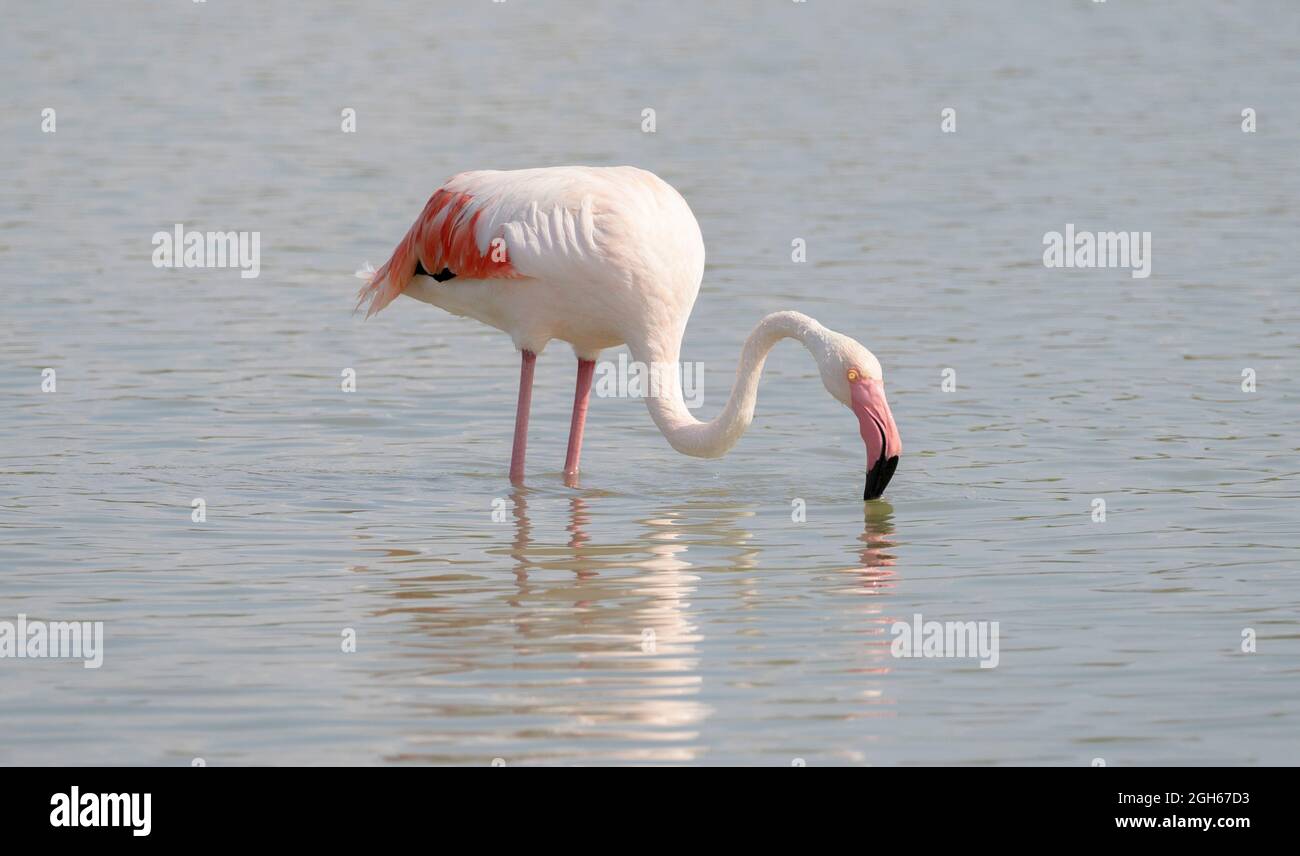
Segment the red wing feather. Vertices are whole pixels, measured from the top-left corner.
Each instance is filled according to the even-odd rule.
[[[381,310],[395,299],[411,281],[418,262],[428,271],[436,273],[446,268],[458,277],[473,279],[512,278],[520,276],[512,266],[503,235],[491,236],[487,247],[480,249],[476,239],[476,229],[483,207],[469,194],[440,188],[429,199],[422,212],[388,260],[376,272],[359,294],[358,309],[368,301],[367,317]]]

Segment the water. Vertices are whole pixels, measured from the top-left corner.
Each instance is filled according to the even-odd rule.
[[[1300,662],[1295,270],[1300,14],[1290,2],[1101,4],[773,3],[545,3],[282,4],[30,4],[11,11],[1,34],[0,274],[7,294],[0,320],[0,617],[103,620],[107,651],[98,671],[68,660],[1,661],[0,762],[8,764],[491,764],[689,763],[772,764],[1296,764]],[[440,180],[461,169],[573,163],[643,165],[682,190],[702,224],[710,261],[682,353],[705,364],[705,417],[721,408],[744,336],[765,312],[796,307],[861,340],[881,358],[907,452],[884,501],[864,509],[857,422],[823,392],[807,354],[787,343],[769,359],[754,427],[726,459],[702,462],[672,453],[637,400],[593,400],[580,490],[560,483],[575,362],[560,342],[539,359],[526,492],[505,482],[518,364],[506,336],[406,299],[365,324],[350,314],[358,264],[382,261]],[[1153,232],[1153,275],[1043,268],[1041,236],[1065,227]],[[261,231],[262,274],[153,268],[151,235],[178,222],[195,229]],[[999,621],[1000,663],[892,658],[890,625],[918,613],[931,620]],[[940,133],[942,107],[957,108],[957,133]],[[40,133],[42,108],[57,109],[57,133]],[[790,262],[792,239],[807,240],[808,263]],[[357,110],[357,133],[340,132],[342,108]],[[1257,110],[1258,133],[1240,131],[1244,107]],[[45,367],[57,369],[57,393],[40,391]],[[207,522],[191,522],[192,499],[207,501]],[[357,392],[340,391],[343,369],[356,369]],[[656,109],[656,133],[641,132],[643,108]],[[1243,629],[1257,633],[1257,652],[1241,652]]]

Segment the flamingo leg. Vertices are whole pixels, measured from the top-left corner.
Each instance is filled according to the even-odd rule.
[[[536,353],[523,349],[522,354],[517,410],[510,470],[510,479],[512,483],[521,484],[524,478],[525,458],[528,426]]]
[[[576,482],[576,477],[579,471],[579,461],[595,365],[595,361],[579,359],[571,426],[564,472],[566,484],[573,486]]]

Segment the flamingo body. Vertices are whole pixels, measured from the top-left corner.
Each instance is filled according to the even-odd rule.
[[[693,418],[683,400],[677,370],[682,337],[702,280],[705,252],[699,225],[681,194],[654,174],[637,168],[571,166],[507,171],[476,171],[457,174],[436,191],[386,263],[378,271],[366,271],[358,305],[368,305],[367,317],[382,309],[403,293],[458,315],[470,317],[508,333],[523,355],[511,479],[522,480],[534,361],[553,338],[571,343],[580,363],[565,476],[576,476],[594,363],[602,349],[627,344],[634,358],[661,372],[662,391],[645,399],[651,416],[672,447],[688,455],[713,458],[729,450],[752,421],[759,377],[768,351],[780,338],[797,338],[817,360],[825,389],[857,415],[867,452],[867,499],[880,495],[893,473],[902,446],[883,389],[883,373],[874,355],[857,342],[797,312],[777,312],[763,319],[746,340],[732,393],[720,416],[706,423]]]
[[[402,293],[459,315],[470,317],[510,334],[517,348],[539,354],[553,338],[571,343],[580,358],[594,359],[601,350],[642,338],[647,326],[683,329],[698,293],[704,266],[704,246],[699,226],[684,199],[672,187],[650,172],[632,167],[594,168],[577,166],[506,171],[476,171],[457,174],[436,192],[388,261],[361,294],[372,315]],[[417,261],[431,275],[450,269],[456,278],[440,281],[430,275],[415,275]]]

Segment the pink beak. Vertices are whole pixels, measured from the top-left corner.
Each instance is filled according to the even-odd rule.
[[[867,449],[867,468],[864,501],[880,497],[894,474],[902,448],[901,439],[885,395],[883,381],[863,378],[850,383],[852,408],[860,423],[860,432]]]

